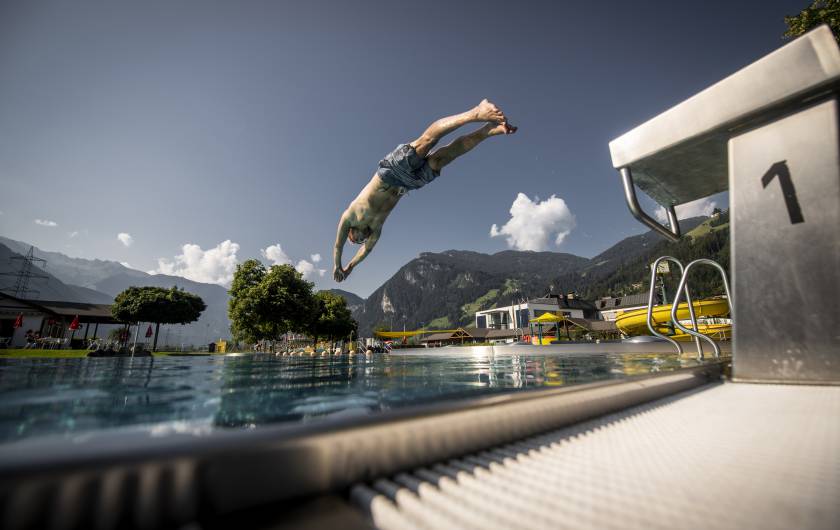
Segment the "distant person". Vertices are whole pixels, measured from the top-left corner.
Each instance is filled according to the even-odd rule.
[[[25,344],[24,349],[34,348],[34,334],[32,329],[30,329],[25,332]]]
[[[460,156],[466,153],[488,137],[516,132],[517,128],[509,124],[505,115],[499,108],[485,99],[478,106],[464,113],[440,119],[431,124],[421,136],[409,144],[401,144],[378,163],[379,167],[370,181],[348,207],[341,217],[338,227],[334,251],[334,279],[339,282],[347,278],[352,271],[372,250],[378,241],[385,220],[405,193],[422,187],[438,177],[442,168]],[[432,149],[443,136],[469,123],[486,122],[484,126],[469,134],[456,138],[453,142],[430,153]],[[342,265],[342,252],[347,239],[362,246],[344,269]]]

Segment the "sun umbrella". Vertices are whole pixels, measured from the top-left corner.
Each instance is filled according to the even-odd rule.
[[[80,324],[78,315],[76,315],[72,321],[69,327],[69,329],[74,331],[79,329],[80,328]]]
[[[20,313],[15,320],[13,326],[13,328],[19,328],[23,326],[23,317],[22,313]]]
[[[556,323],[565,321],[565,317],[563,316],[548,312],[547,312],[537,317],[529,320],[529,323],[536,323],[538,327],[538,336],[539,344],[542,345],[542,328],[544,324]],[[559,337],[559,331],[558,334]]]
[[[145,337],[148,338],[152,337],[153,334],[152,327],[153,326],[149,325],[147,330],[145,334]]]
[[[561,316],[548,312],[543,314],[538,317],[529,320],[529,322],[538,323],[554,323],[561,322],[565,320],[565,316]]]

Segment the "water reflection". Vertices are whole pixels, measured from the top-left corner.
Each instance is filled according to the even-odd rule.
[[[278,357],[267,355],[98,359],[0,359],[0,440],[9,441],[50,434],[78,434],[102,429],[140,425],[242,428],[277,422],[307,421],[332,415],[354,416],[414,404],[533,388],[576,384],[632,375],[671,370],[692,362],[673,355],[556,354],[544,355],[437,353],[430,355],[285,356]]]

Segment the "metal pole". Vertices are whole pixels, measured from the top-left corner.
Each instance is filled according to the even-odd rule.
[[[672,338],[658,332],[655,328],[653,321],[653,313],[656,275],[656,271],[659,264],[664,261],[669,261],[676,264],[680,269],[681,273],[684,270],[681,262],[675,258],[668,256],[663,256],[655,260],[651,267],[651,271],[649,291],[647,311],[647,326],[652,335],[659,337],[666,340],[674,346],[678,354],[683,354],[682,346]],[[689,303],[690,311],[693,311],[690,301]],[[696,322],[691,312],[692,322]]]
[[[650,228],[674,242],[679,241],[681,236],[680,227],[674,205],[662,205],[666,210],[667,217],[669,222],[669,228],[665,227],[652,218],[643,211],[638,201],[636,194],[632,175],[629,167],[619,169],[622,179],[626,201],[632,215],[638,220]]]
[[[135,352],[138,335],[140,326],[138,321],[136,324],[136,327],[134,341],[132,348],[131,356],[133,357]]]
[[[667,298],[665,284],[663,275],[659,275],[660,284],[661,286],[662,298],[662,302],[661,302],[663,305],[667,304]]]
[[[685,288],[687,302],[690,310],[692,307],[692,303],[690,299],[687,284],[688,273],[693,266],[700,264],[709,265],[717,269],[720,274],[723,281],[726,296],[730,309],[730,318],[732,315],[731,299],[731,294],[726,273],[722,266],[710,259],[701,258],[693,261],[686,266],[682,274],[679,286],[672,307],[672,319],[677,327],[684,332],[694,336],[700,349],[700,338],[705,339],[713,346],[715,358],[720,358],[720,349],[716,342],[711,338],[699,332],[693,312],[691,312],[692,320],[695,330],[690,330],[680,324],[676,317],[677,313],[677,305]],[[698,356],[702,361],[702,350],[700,350]]]

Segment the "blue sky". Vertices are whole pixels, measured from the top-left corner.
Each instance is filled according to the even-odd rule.
[[[389,219],[377,248],[341,287],[366,296],[419,252],[463,249],[492,252],[531,245],[590,257],[643,228],[629,216],[606,144],[617,136],[783,44],[783,15],[798,13],[806,1],[680,2],[460,2],[454,7],[448,2],[181,2],[2,2],[0,17],[0,234],[74,256],[117,260],[142,270],[157,270],[223,284],[235,262],[263,255],[297,264],[321,288],[337,287],[330,277],[336,224],[342,211],[372,175],[379,159],[399,143],[411,141],[435,118],[469,109],[485,97],[497,103],[520,129],[515,136],[492,138],[445,169],[440,179],[403,199]],[[520,194],[542,207],[543,217],[511,220],[510,212]],[[543,223],[549,233],[535,242],[521,233],[526,222]],[[492,224],[507,235],[490,236]]]

